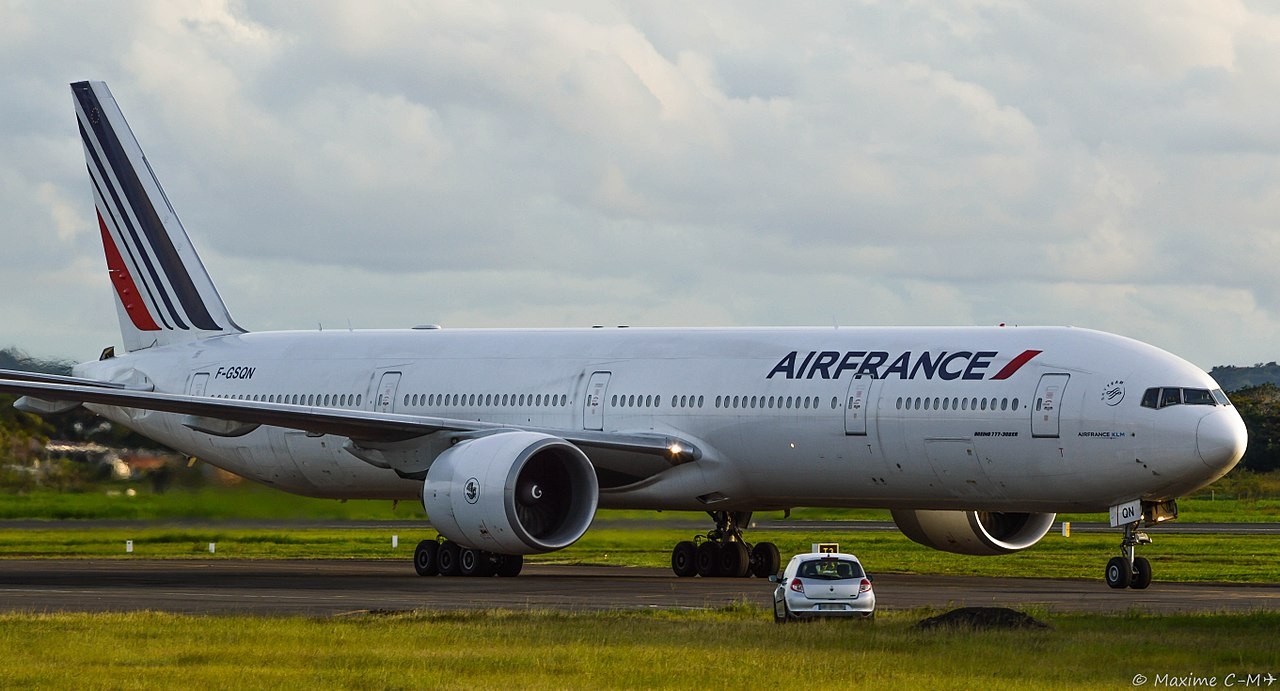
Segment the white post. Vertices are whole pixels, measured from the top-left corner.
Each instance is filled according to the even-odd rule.
[[[210,541],[209,546],[209,553],[211,554],[215,553],[215,543]]]
[[[125,552],[131,554],[133,551],[133,540],[126,540]]]
[[[398,548],[398,535],[392,535],[391,544],[392,548],[394,549]]]

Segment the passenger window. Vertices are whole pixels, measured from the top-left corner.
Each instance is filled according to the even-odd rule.
[[[1160,403],[1161,408],[1168,406],[1177,405],[1182,402],[1182,390],[1178,388],[1168,387],[1162,389]]]

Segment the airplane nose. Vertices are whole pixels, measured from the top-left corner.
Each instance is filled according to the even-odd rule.
[[[1247,442],[1247,432],[1241,417],[1234,408],[1220,408],[1200,419],[1197,430],[1197,447],[1203,462],[1211,468],[1225,470],[1234,466],[1244,454]]]

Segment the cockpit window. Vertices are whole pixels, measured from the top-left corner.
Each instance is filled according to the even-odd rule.
[[[1188,405],[1215,405],[1215,402],[1209,391],[1205,389],[1183,389],[1183,402]]]
[[[1142,407],[1157,409],[1178,405],[1203,405],[1212,406],[1216,405],[1231,406],[1230,402],[1226,395],[1219,389],[1210,390],[1205,389],[1170,387],[1154,387],[1145,390],[1141,403]]]

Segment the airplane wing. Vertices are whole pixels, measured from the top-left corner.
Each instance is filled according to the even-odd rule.
[[[108,382],[76,377],[33,372],[0,369],[0,379],[16,381],[79,385],[92,387],[117,389],[138,388],[122,383]],[[144,390],[150,390],[149,386]]]
[[[668,435],[652,433],[624,433],[561,429],[369,411],[202,397],[134,389],[123,385],[77,378],[0,370],[0,392],[18,394],[36,399],[26,408],[39,412],[56,412],[83,403],[157,411],[184,415],[183,424],[194,430],[222,437],[242,436],[263,425],[298,429],[317,436],[327,434],[346,437],[357,443],[394,443],[443,432],[462,438],[507,430],[522,430],[549,434],[583,447],[664,457],[671,465],[698,460],[702,454],[693,443]]]

